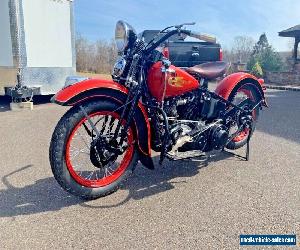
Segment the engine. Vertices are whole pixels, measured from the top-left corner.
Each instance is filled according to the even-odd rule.
[[[201,94],[196,92],[191,92],[175,99],[166,100],[164,107],[164,109],[169,119],[170,127],[170,133],[172,138],[173,146],[180,141],[180,145],[175,146],[178,152],[184,152],[192,150],[200,150],[204,152],[210,151],[214,149],[218,150],[224,147],[228,139],[228,132],[226,127],[219,122],[213,122],[221,116],[225,109],[225,103],[211,97],[209,93],[202,92]],[[185,141],[181,138],[186,138],[186,141]]]
[[[178,147],[178,152],[184,152],[194,150],[199,150],[203,152],[207,152],[213,150],[218,150],[222,149],[225,145],[228,139],[228,132],[225,126],[224,126],[220,124],[218,124],[211,126],[206,126],[209,128],[204,127],[204,131],[198,134],[197,136],[197,132],[195,132],[196,136],[195,135],[194,137],[192,132],[191,135],[188,140]]]
[[[198,121],[203,120],[210,121],[221,117],[225,109],[226,104],[220,100],[212,97],[210,93],[199,90],[194,91],[175,98],[170,99],[165,101],[164,109],[168,117],[175,117],[179,119],[194,120]]]

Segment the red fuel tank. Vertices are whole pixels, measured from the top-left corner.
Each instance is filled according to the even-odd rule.
[[[170,69],[174,71],[174,73],[168,73],[166,84],[165,98],[177,96],[193,90],[199,88],[199,82],[192,76],[185,71],[172,65],[171,64]],[[147,81],[149,90],[152,96],[157,99],[157,101],[161,102],[163,97],[165,77],[165,73],[163,73],[161,69],[162,67],[162,63],[157,61],[150,69],[148,73]]]

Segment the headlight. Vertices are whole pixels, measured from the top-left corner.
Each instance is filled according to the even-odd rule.
[[[135,30],[130,25],[123,21],[118,21],[116,25],[115,34],[115,39],[118,52],[124,52],[125,49],[127,49],[128,45],[133,42],[135,42],[136,38],[137,38]]]

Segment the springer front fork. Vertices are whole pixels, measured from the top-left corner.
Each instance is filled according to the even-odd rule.
[[[132,122],[138,103],[140,96],[140,92],[137,88],[135,91],[130,91],[126,100],[125,104],[111,112],[120,111],[121,113],[120,119],[119,119],[115,130],[111,141],[109,142],[113,147],[118,148],[118,145],[122,145],[127,135],[128,130]],[[98,129],[93,122],[90,117],[87,113],[83,106],[80,105],[79,107],[86,118],[88,123],[97,136],[94,140],[99,140],[103,131]],[[108,120],[108,116],[103,117],[105,125]],[[121,141],[117,142],[117,140],[119,137]],[[121,129],[122,126],[122,131]]]
[[[122,121],[125,121],[124,128],[121,132],[121,138],[119,144],[120,146],[124,142],[124,138],[125,140],[129,128],[133,119],[140,97],[140,92],[138,88],[136,91],[138,93],[135,93],[132,95],[129,93],[125,104],[119,121],[115,130],[113,139],[116,140],[118,137],[120,130]],[[132,101],[129,100],[132,99]]]

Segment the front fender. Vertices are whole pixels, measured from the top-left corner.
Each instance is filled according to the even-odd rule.
[[[264,106],[267,106],[266,100],[265,98],[263,85],[264,83],[263,79],[258,79],[254,76],[250,74],[242,72],[238,72],[230,75],[226,77],[220,82],[219,83],[215,91],[215,93],[227,100],[231,93],[234,88],[239,84],[243,82],[251,83],[255,86],[257,90],[264,102],[263,101]]]
[[[128,89],[125,87],[111,80],[97,79],[88,79],[83,81],[79,82],[65,88],[60,91],[53,97],[51,101],[60,105],[65,106],[74,106],[89,100],[102,98],[111,100],[116,103],[120,105],[124,105],[126,101],[128,94]],[[154,168],[153,162],[151,156],[151,130],[147,112],[141,102],[139,102],[137,111],[135,112],[134,119],[135,130],[138,143],[138,147],[140,152],[140,159],[143,164],[150,169]]]

